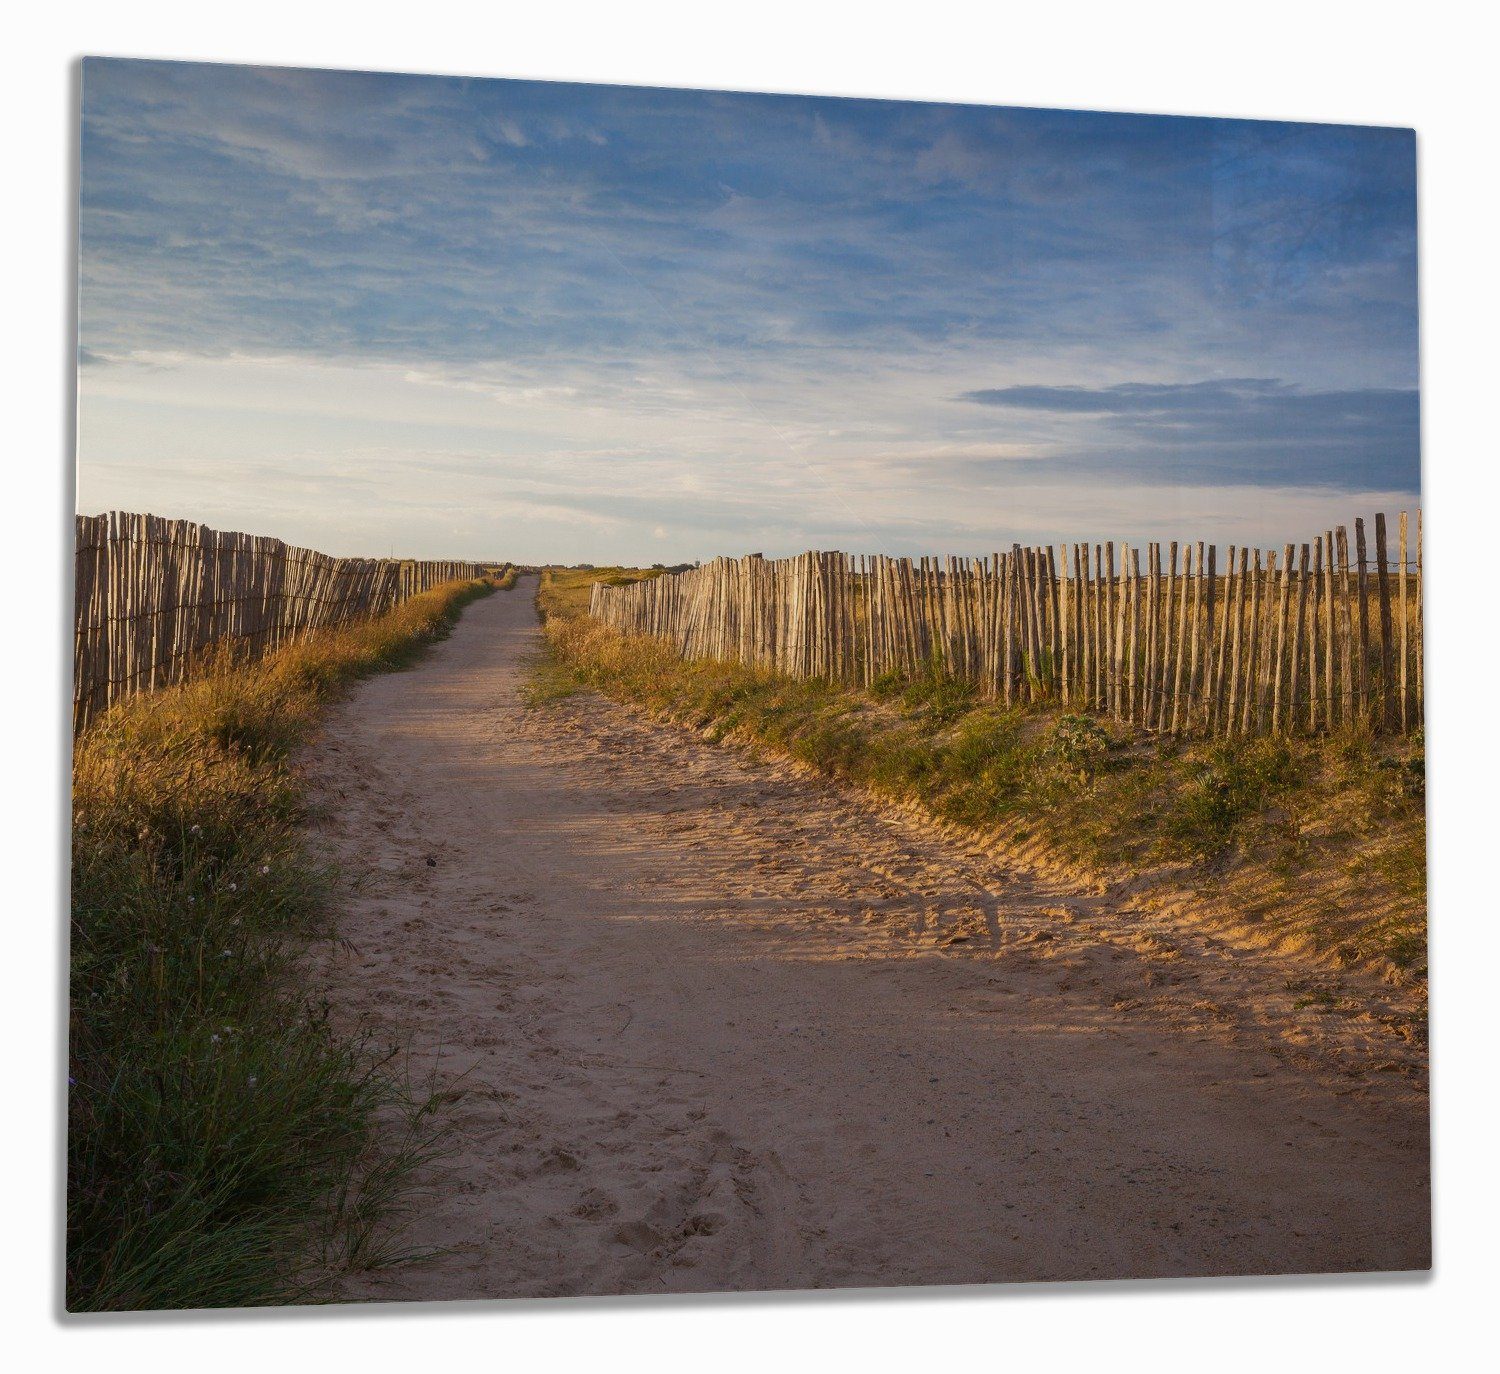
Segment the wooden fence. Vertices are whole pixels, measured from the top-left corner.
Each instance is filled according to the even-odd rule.
[[[80,729],[119,699],[179,681],[208,647],[227,643],[253,657],[310,631],[366,619],[442,582],[479,576],[492,565],[465,562],[335,558],[271,538],[217,531],[201,525],[142,514],[115,512],[75,520],[74,727]]]
[[[693,570],[624,586],[593,585],[590,613],[627,634],[661,636],[687,658],[731,660],[794,676],[869,686],[876,678],[938,672],[973,681],[985,693],[1011,703],[1050,701],[1070,709],[1095,711],[1164,733],[1217,735],[1316,732],[1352,727],[1410,733],[1423,719],[1421,520],[1402,512],[1393,543],[1384,514],[1374,517],[1373,548],[1362,519],[1313,538],[1274,550],[1229,547],[1221,563],[1218,547],[1200,542],[1022,547],[980,558],[897,558],[812,552],[782,560],[720,558]]]

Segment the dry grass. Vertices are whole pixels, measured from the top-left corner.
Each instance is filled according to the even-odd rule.
[[[298,953],[308,939],[331,936],[330,875],[303,844],[304,794],[289,758],[328,701],[361,675],[403,667],[450,629],[464,604],[493,588],[485,581],[436,588],[368,625],[317,634],[251,666],[221,659],[188,684],[122,703],[81,736],[74,748],[67,1301],[70,1311],[235,1306],[317,1298],[339,1268],[393,1259],[389,1230],[407,1172],[433,1147],[423,1105],[404,1082],[393,1048],[341,1038],[295,979]],[[399,1144],[376,1149],[376,1114],[402,1114],[408,1127]]]
[[[1086,882],[1127,887],[1134,899],[1186,910],[1250,941],[1306,951],[1323,963],[1374,970],[1392,981],[1420,985],[1426,962],[1425,831],[1422,740],[1343,738],[1212,742],[1163,740],[1105,720],[1046,709],[1010,709],[979,698],[970,685],[936,676],[916,681],[884,680],[865,693],[822,682],[798,682],[729,664],[681,662],[665,642],[626,639],[585,616],[590,573],[548,573],[539,594],[552,652],[534,680],[537,699],[588,685],[714,735],[742,737],[885,796],[921,805],[943,820],[983,829],[1012,849],[1073,871]],[[630,569],[607,572],[628,580]]]

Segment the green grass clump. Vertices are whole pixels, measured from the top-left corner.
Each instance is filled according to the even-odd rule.
[[[331,876],[302,840],[305,800],[290,758],[324,704],[359,676],[406,665],[450,629],[463,605],[492,587],[475,581],[434,589],[370,624],[316,634],[252,665],[221,658],[185,685],[129,700],[108,713],[74,743],[66,1304],[72,1311],[242,1306],[315,1298],[342,1267],[386,1261],[394,1254],[381,1234],[411,1167],[431,1149],[432,1134],[388,1047],[340,1036],[297,981],[297,960],[306,940],[331,936]],[[379,1114],[405,1114],[406,1133],[374,1133]]]
[[[1277,799],[1288,794],[1299,779],[1297,764],[1286,742],[1272,739],[1253,739],[1212,744],[1188,759],[1161,817],[1161,828],[1173,849],[1191,855],[1211,855],[1228,846],[1248,820],[1262,815]]]
[[[921,716],[934,725],[948,724],[970,711],[978,699],[977,689],[973,683],[946,675],[940,668],[932,667],[918,677],[909,679],[896,674],[884,674],[871,684],[870,693],[878,700],[897,702],[907,711]]]

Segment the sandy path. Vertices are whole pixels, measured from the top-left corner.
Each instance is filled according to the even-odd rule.
[[[374,678],[333,715],[307,763],[329,806],[325,838],[352,868],[376,871],[350,898],[344,945],[323,968],[337,1012],[411,1035],[417,1067],[452,1089],[453,1153],[429,1171],[410,1242],[449,1248],[437,1258],[348,1280],[350,1299],[426,1299],[1426,1267],[1428,1262],[1426,1102],[1398,1069],[1413,1057],[1375,1018],[1329,1018],[1284,989],[1294,969],[1186,930],[1159,929],[1034,877],[1004,871],[977,849],[851,793],[666,727],[592,695],[527,712],[517,694],[538,635],[529,584],[472,605],[455,634],[414,671]]]

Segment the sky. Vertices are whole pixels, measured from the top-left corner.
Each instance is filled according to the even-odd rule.
[[[87,58],[81,126],[78,510],[145,510],[348,554],[641,564],[817,548],[893,554],[982,553],[1017,541],[1199,539],[1280,546],[1361,514],[1415,507],[1419,486],[1415,137],[1409,130]]]

